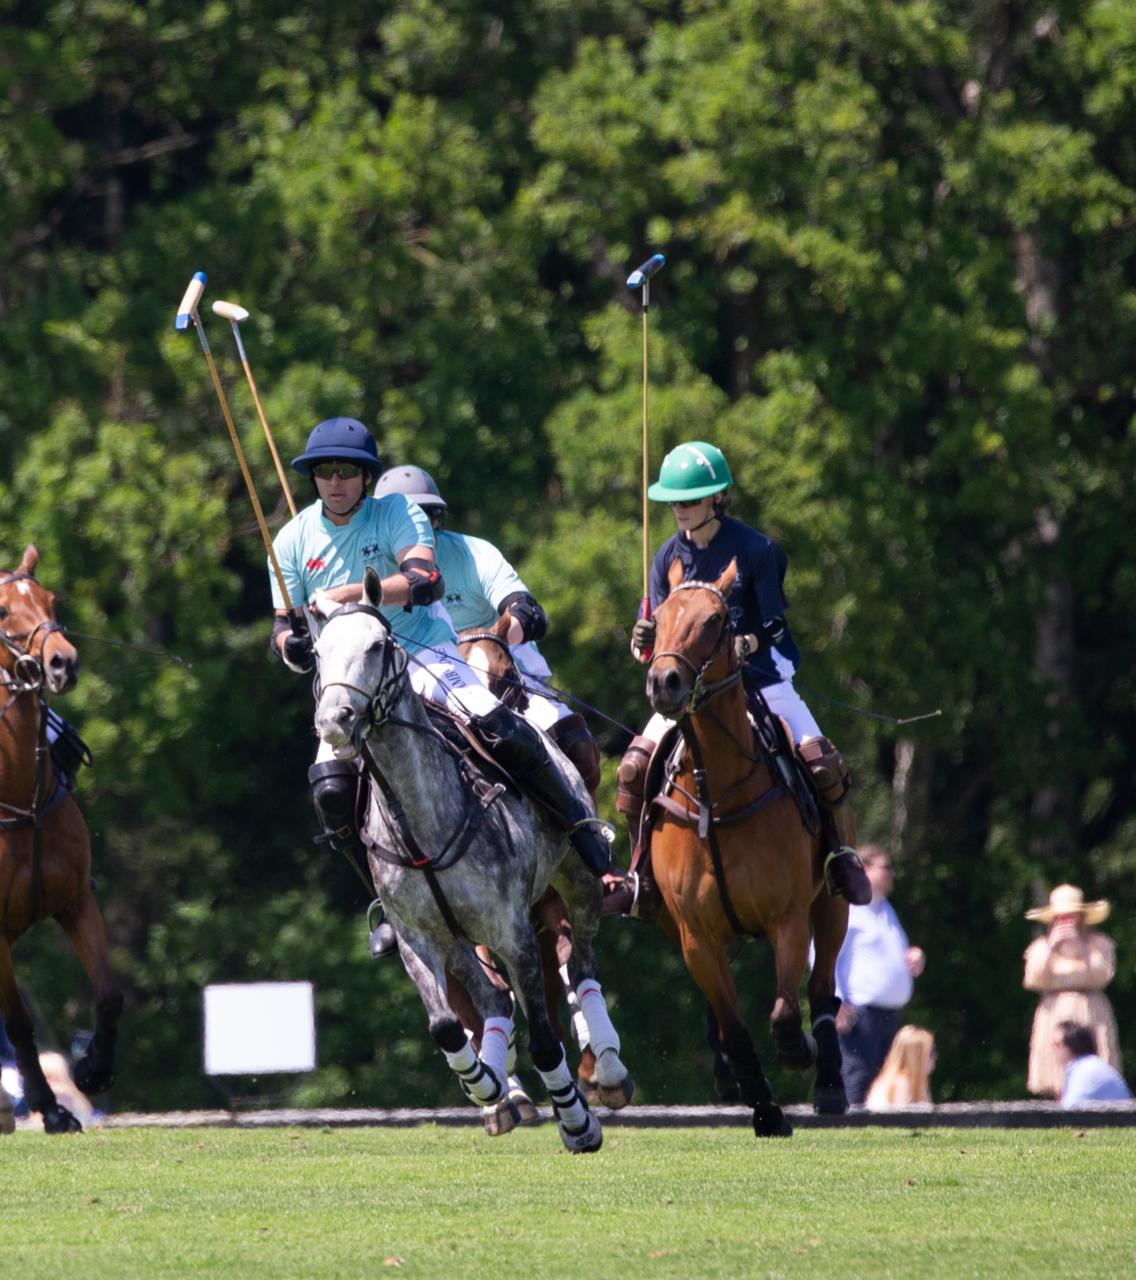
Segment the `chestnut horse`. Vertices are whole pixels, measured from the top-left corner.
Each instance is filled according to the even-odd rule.
[[[554,1029],[563,1043],[568,1044],[560,1013],[560,997],[566,993],[571,1010],[575,1014],[575,996],[565,985],[560,972],[568,963],[572,953],[572,932],[566,904],[554,888],[550,887],[533,908],[533,924],[538,930],[547,1011]],[[511,619],[507,612],[490,628],[467,628],[458,634],[459,651],[468,663],[482,675],[491,693],[521,715],[529,702],[521,674],[506,639]],[[586,1042],[581,1048],[581,1056],[576,1084],[592,1106],[601,1101],[596,1078],[596,1057]],[[462,1005],[455,1009],[464,1020],[468,1015],[477,1020],[474,1004],[451,984],[451,993]],[[499,984],[503,982],[486,949],[478,947],[478,956],[490,980]],[[473,1022],[466,1022],[472,1031],[476,1030]]]
[[[15,1050],[29,1108],[42,1114],[46,1133],[80,1132],[81,1122],[57,1101],[41,1069],[31,1017],[17,988],[10,947],[34,924],[51,917],[60,924],[94,983],[97,1028],[86,1051],[73,1070],[76,1085],[89,1096],[108,1089],[113,1080],[116,1034],[123,999],[109,964],[105,928],[91,885],[91,851],[87,827],[71,791],[59,781],[49,753],[43,691],[60,694],[75,685],[79,657],[54,616],[54,595],[35,580],[37,548],[28,546],[16,571],[0,574],[0,1012]]]
[[[720,1028],[722,1051],[745,1104],[754,1107],[753,1127],[757,1136],[789,1136],[792,1127],[774,1100],[751,1038],[739,1016],[737,994],[727,957],[730,945],[739,932],[766,935],[773,947],[778,989],[771,1016],[772,1035],[782,1062],[795,1069],[817,1068],[813,1105],[818,1112],[841,1113],[847,1108],[836,1029],[835,964],[847,927],[847,903],[825,891],[821,840],[807,830],[796,804],[760,753],[755,752],[726,598],[737,576],[734,561],[714,584],[682,580],[682,566],[676,561],[669,574],[671,593],[656,611],[656,640],[647,678],[647,695],[655,711],[677,720],[686,745],[667,803],[657,806],[651,848],[654,876],[667,911],[659,916],[665,932],[675,931],[688,970],[707,999]],[[813,1038],[804,1033],[798,994],[809,951],[811,923],[817,953],[808,986]]]

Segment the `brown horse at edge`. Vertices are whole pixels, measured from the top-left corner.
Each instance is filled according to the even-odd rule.
[[[40,1066],[32,1019],[17,988],[10,947],[34,924],[51,917],[61,925],[94,985],[96,1028],[87,1050],[74,1067],[75,1083],[88,1096],[108,1090],[113,1080],[117,1026],[124,1000],[109,964],[105,926],[91,886],[91,853],[88,829],[71,791],[60,785],[48,748],[41,690],[62,694],[76,683],[79,657],[54,616],[54,595],[35,580],[38,551],[29,544],[16,571],[0,573],[0,1012],[16,1054],[29,1109],[41,1113],[47,1133],[78,1132],[82,1124],[57,1101]]]
[[[793,1129],[774,1099],[749,1033],[739,1017],[737,992],[728,961],[729,944],[738,936],[730,915],[746,934],[765,934],[773,948],[778,988],[769,1021],[780,1060],[793,1069],[817,1068],[813,1107],[820,1112],[842,1114],[847,1108],[836,1027],[835,965],[847,928],[848,904],[825,891],[821,840],[806,829],[796,803],[775,781],[768,765],[753,752],[746,697],[734,648],[726,598],[736,578],[736,562],[715,583],[684,582],[677,560],[670,572],[671,593],[655,612],[657,629],[646,692],[655,711],[677,720],[687,744],[676,781],[678,794],[695,799],[701,794],[695,767],[702,767],[710,795],[726,802],[703,837],[693,810],[689,821],[660,806],[653,827],[651,853],[654,876],[664,904],[658,923],[679,945],[688,970],[706,998],[719,1024],[723,1054],[739,1087],[742,1102],[754,1108],[753,1125],[757,1136],[788,1136]],[[815,941],[815,961],[808,984],[813,1036],[805,1035],[798,995],[808,955],[811,928]],[[714,869],[716,845],[721,875]]]

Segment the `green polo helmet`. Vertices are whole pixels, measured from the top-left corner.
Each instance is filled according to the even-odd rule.
[[[734,482],[725,455],[714,445],[701,441],[690,441],[678,445],[666,455],[661,465],[657,482],[648,488],[648,498],[660,502],[688,501],[695,500],[723,491]]]

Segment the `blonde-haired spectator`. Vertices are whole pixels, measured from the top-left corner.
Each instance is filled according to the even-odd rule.
[[[1110,910],[1108,901],[1085,902],[1081,889],[1068,883],[1053,888],[1046,906],[1028,911],[1025,918],[1050,926],[1046,934],[1034,940],[1025,953],[1024,988],[1042,993],[1034,1019],[1030,1044],[1027,1088],[1034,1095],[1062,1096],[1066,1066],[1055,1050],[1055,1033],[1061,1022],[1070,1022],[1090,1028],[1100,1057],[1119,1072],[1121,1068],[1118,1034],[1112,1006],[1103,992],[1116,973],[1115,947],[1111,939],[1089,927],[1106,919]]]
[[[880,1072],[869,1089],[865,1105],[868,1110],[884,1111],[899,1107],[931,1103],[929,1076],[937,1061],[934,1039],[930,1031],[907,1024],[898,1030]]]

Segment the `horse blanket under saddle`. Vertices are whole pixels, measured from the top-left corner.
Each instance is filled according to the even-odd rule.
[[[749,804],[730,806],[727,795],[713,796],[713,778],[705,779],[712,798],[708,806],[702,795],[688,793],[677,781],[684,769],[688,748],[678,723],[669,727],[651,755],[644,782],[644,803],[632,865],[636,867],[649,848],[653,833],[664,811],[697,828],[700,838],[707,838],[712,823],[716,828],[742,821],[784,795],[795,800],[804,828],[815,835],[821,828],[812,774],[800,759],[787,724],[761,703],[750,711],[754,765],[767,764],[772,784]]]

